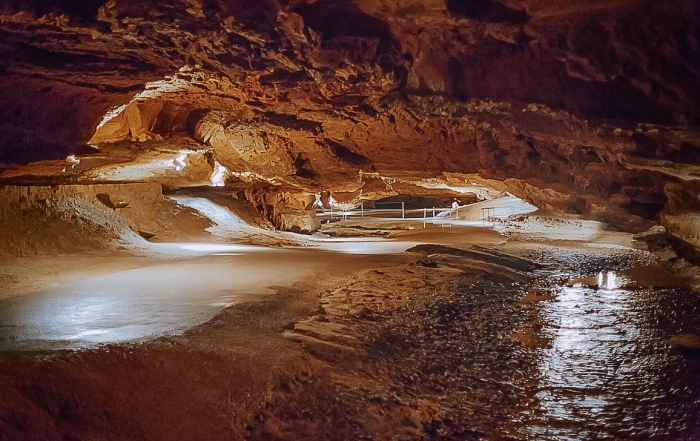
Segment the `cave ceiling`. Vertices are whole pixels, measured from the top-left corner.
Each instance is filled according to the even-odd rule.
[[[409,191],[432,179],[486,184],[524,197],[544,209],[571,211],[609,220],[657,219],[660,215],[699,210],[700,150],[700,4],[693,1],[594,0],[583,2],[568,0],[285,0],[279,1],[149,0],[12,0],[0,2],[0,160],[3,180],[34,178],[69,180],[157,179],[170,189],[202,184],[216,164],[223,164],[230,180],[287,191],[333,190],[348,197]],[[118,169],[181,154],[190,154],[188,173],[131,174]],[[66,167],[66,156],[91,159]]]

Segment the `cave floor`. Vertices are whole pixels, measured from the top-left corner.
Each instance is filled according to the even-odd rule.
[[[654,262],[650,253],[635,248],[630,235],[593,229],[584,240],[546,240],[543,235],[553,228],[566,231],[591,227],[570,219],[532,218],[531,225],[503,225],[500,233],[483,228],[413,224],[413,230],[401,229],[399,222],[365,230],[361,240],[342,237],[353,222],[324,225],[323,238],[309,238],[303,247],[275,248],[203,243],[159,244],[135,256],[122,250],[108,255],[37,256],[3,263],[7,280],[2,309],[4,341],[16,342],[0,353],[0,440],[44,439],[255,440],[438,439],[535,439],[652,438],[693,439],[699,437],[700,385],[693,374],[700,366],[696,352],[680,351],[668,343],[675,334],[700,334],[700,299]],[[82,307],[55,333],[41,324],[63,307]],[[23,314],[37,325],[14,335],[7,323]],[[175,295],[179,310],[165,308]],[[141,324],[141,335],[128,334]],[[144,290],[119,290],[140,285]]]

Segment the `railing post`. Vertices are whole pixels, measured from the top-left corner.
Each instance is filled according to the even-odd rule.
[[[435,215],[435,207],[433,207],[432,210],[432,216],[434,219]]]
[[[424,212],[423,227],[425,230],[426,226],[427,209],[428,208],[424,208]]]
[[[402,204],[402,219],[405,219],[405,202],[400,203]]]
[[[364,217],[364,204],[362,201],[361,206],[361,217]]]

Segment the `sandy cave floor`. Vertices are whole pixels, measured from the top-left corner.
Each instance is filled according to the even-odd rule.
[[[60,346],[38,346],[22,351],[3,351],[0,356],[0,440],[43,439],[181,439],[185,440],[276,439],[298,440],[395,439],[565,439],[573,433],[619,438],[658,435],[687,439],[700,435],[699,423],[691,417],[700,407],[700,386],[687,374],[698,368],[698,358],[680,356],[664,343],[676,332],[700,333],[690,314],[699,307],[697,296],[683,294],[682,284],[654,262],[653,256],[628,236],[571,219],[530,216],[530,225],[497,231],[454,223],[453,227],[423,226],[421,221],[358,224],[357,219],[323,226],[322,235],[300,242],[301,247],[271,250],[208,244],[159,244],[152,252],[135,256],[123,250],[108,255],[38,256],[3,263],[4,297],[18,304],[49,292],[64,299],[76,294],[56,289],[92,281],[109,283],[110,276],[168,268],[175,277],[184,268],[216,268],[196,281],[208,292],[207,278],[221,277],[238,291],[206,298],[202,302],[189,300],[179,327],[167,330],[155,325],[134,342],[117,344],[85,337],[70,340],[79,350],[50,350]],[[666,372],[648,387],[663,389],[637,406],[628,400],[630,389],[618,388],[604,376],[597,404],[571,398],[569,390],[578,385],[549,384],[541,374],[543,363],[567,369],[559,344],[571,337],[560,333],[561,322],[583,305],[588,318],[606,320],[606,297],[623,292],[638,294],[646,303],[610,298],[612,303],[636,311],[616,334],[600,337],[611,345],[600,350],[617,351],[632,343],[621,336],[644,332],[652,347],[638,345],[651,372]],[[607,367],[619,377],[636,362],[623,356]],[[129,298],[136,308],[166,299],[173,289],[158,296]],[[585,349],[579,340],[569,342],[563,353]],[[611,288],[598,290],[596,277],[605,277]],[[142,320],[156,322],[168,311],[158,311]],[[450,246],[404,251],[425,243]],[[348,229],[366,236],[360,239],[343,238]],[[558,240],[545,240],[544,233],[557,229]],[[271,272],[268,259],[276,252],[277,265]],[[615,285],[607,279],[609,271],[616,271]],[[547,408],[555,402],[564,403],[559,411]],[[586,411],[596,416],[596,424],[585,418]],[[577,366],[585,383],[586,367]],[[450,249],[475,250],[471,255]],[[572,310],[551,310],[551,304]]]

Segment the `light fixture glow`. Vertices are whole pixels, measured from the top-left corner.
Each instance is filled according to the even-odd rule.
[[[185,152],[181,152],[181,153],[178,157],[174,159],[175,169],[178,173],[179,172],[185,168],[187,164],[186,165],[186,160],[188,155],[189,154]]]
[[[322,208],[323,206],[323,204],[321,198],[321,194],[315,194],[315,200],[312,206],[312,207],[316,208],[317,207]]]
[[[211,185],[214,187],[224,187],[225,185],[226,174],[228,173],[228,169],[219,163],[218,160],[214,160],[215,163],[214,168],[210,177]]]

